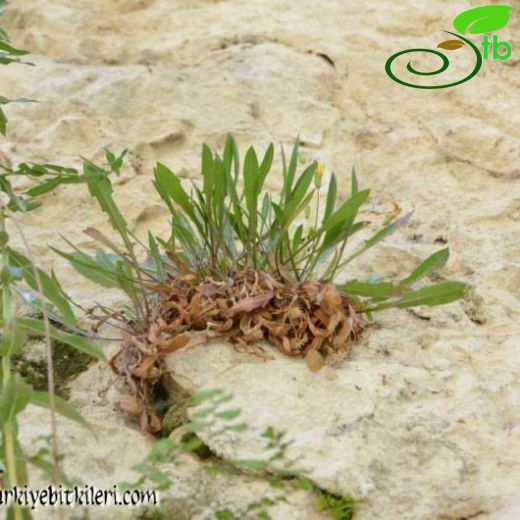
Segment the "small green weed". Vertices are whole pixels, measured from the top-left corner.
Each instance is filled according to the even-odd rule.
[[[327,512],[336,520],[351,520],[354,513],[355,504],[356,502],[354,498],[350,496],[339,496],[320,489],[317,493],[315,506],[318,511],[323,511]]]

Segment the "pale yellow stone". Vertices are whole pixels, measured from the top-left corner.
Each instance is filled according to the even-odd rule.
[[[237,437],[231,445],[207,440],[224,457],[258,454],[258,432],[269,425],[285,430],[294,441],[290,451],[318,484],[333,492],[353,493],[362,499],[355,520],[422,520],[468,518],[512,520],[519,518],[520,460],[520,289],[519,75],[518,58],[520,18],[516,12],[499,36],[512,42],[514,53],[509,63],[487,62],[478,76],[453,90],[423,91],[404,88],[385,77],[384,63],[393,52],[416,46],[437,47],[456,14],[476,2],[394,0],[331,0],[326,2],[263,0],[210,1],[194,0],[21,0],[10,3],[2,21],[15,44],[31,49],[36,67],[2,66],[1,95],[37,98],[40,104],[8,105],[9,133],[0,143],[0,153],[12,162],[31,160],[79,165],[79,155],[102,161],[104,147],[131,152],[121,180],[115,182],[116,197],[138,236],[167,230],[167,217],[150,182],[154,161],[161,160],[185,177],[197,179],[201,142],[220,148],[228,132],[234,133],[242,149],[253,143],[263,149],[271,140],[289,145],[298,132],[307,145],[301,150],[309,160],[317,159],[338,175],[340,196],[348,194],[350,169],[355,163],[361,186],[372,188],[371,201],[361,217],[380,222],[396,202],[405,210],[416,209],[412,222],[375,251],[353,265],[341,277],[383,273],[399,277],[447,240],[452,254],[444,275],[469,282],[475,288],[471,301],[418,312],[429,322],[406,312],[384,312],[353,352],[351,361],[310,373],[303,362],[278,357],[266,363],[220,346],[177,353],[170,361],[180,383],[194,389],[223,386],[232,391],[252,430]],[[95,367],[79,378],[72,391],[72,400],[94,425],[99,438],[63,422],[61,443],[68,468],[86,480],[110,483],[129,477],[128,468],[145,454],[150,444],[114,409],[119,390],[114,386],[106,399],[98,396],[111,378]],[[84,247],[93,244],[81,231],[87,225],[111,232],[84,187],[68,186],[48,195],[45,206],[21,219],[42,264],[54,268],[70,294],[84,305],[95,300],[115,306],[122,296],[87,282],[47,249],[47,245],[63,247],[58,232]],[[29,409],[21,421],[24,445],[45,431],[43,412]],[[470,65],[462,49],[451,54],[453,76],[462,77]],[[230,503],[240,504],[249,484],[237,481]],[[273,518],[312,518],[297,506]],[[280,187],[280,176],[275,174],[266,184],[271,190]]]

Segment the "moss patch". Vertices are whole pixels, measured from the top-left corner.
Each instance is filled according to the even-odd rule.
[[[81,373],[85,371],[94,360],[93,358],[61,342],[53,342],[53,355],[55,388],[56,394],[65,399],[69,398],[69,390],[68,385],[71,380]],[[14,368],[19,373],[37,390],[47,390],[47,364],[46,359],[31,359],[27,357],[22,353],[14,358]]]
[[[188,420],[187,413],[188,400],[180,400],[171,405],[166,412],[162,418],[162,426],[161,435],[164,437],[168,437],[172,431],[181,426]]]

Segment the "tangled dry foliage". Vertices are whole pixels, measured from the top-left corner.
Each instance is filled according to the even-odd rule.
[[[165,375],[166,367],[164,359],[167,354],[188,347],[201,340],[226,339],[245,351],[264,357],[269,357],[257,343],[265,339],[290,357],[305,357],[310,370],[318,370],[329,354],[347,354],[352,343],[363,329],[363,322],[354,301],[340,294],[333,283],[315,281],[282,283],[263,271],[245,270],[232,277],[198,279],[195,275],[190,274],[174,278],[155,288],[160,294],[160,303],[153,309],[148,332],[144,334],[134,331],[125,332],[123,349],[111,360],[111,366],[116,373],[124,376],[133,394],[124,396],[121,404],[125,410],[139,417],[143,431],[158,432],[162,425],[151,404],[151,388]]]

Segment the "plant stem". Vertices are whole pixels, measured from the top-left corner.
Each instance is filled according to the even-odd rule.
[[[133,245],[126,231],[121,233],[121,236],[125,245],[130,255],[141,291],[142,295],[142,301],[144,306],[144,310],[139,304],[136,309],[137,313],[142,315],[142,319],[143,317],[145,327],[147,327],[150,314],[149,308],[142,276],[141,273],[139,264],[136,257]]]
[[[3,424],[4,447],[6,463],[6,468],[9,484],[12,487],[20,484],[17,471],[15,439],[15,426],[13,417],[9,417]],[[5,280],[2,285],[2,310],[3,332],[4,338],[11,337],[12,332],[13,318],[11,315],[11,294],[8,280]],[[2,380],[3,388],[6,388],[12,376],[11,369],[11,353],[7,346],[7,342],[4,345],[5,350],[2,354]],[[5,269],[9,264],[9,254],[7,246],[4,245],[2,253],[2,263],[1,270]],[[0,231],[5,232],[5,213],[4,208],[0,208]],[[22,511],[16,503],[13,507],[14,516],[15,520],[22,520]]]
[[[57,485],[59,483],[61,473],[59,463],[59,454],[57,430],[55,389],[54,376],[53,349],[50,333],[50,325],[49,318],[45,302],[45,297],[41,280],[30,246],[20,225],[12,214],[8,215],[15,226],[24,244],[29,259],[31,263],[38,290],[40,300],[42,303],[42,310],[44,326],[46,350],[47,372],[47,378],[51,421],[52,443],[53,477],[53,483]]]

